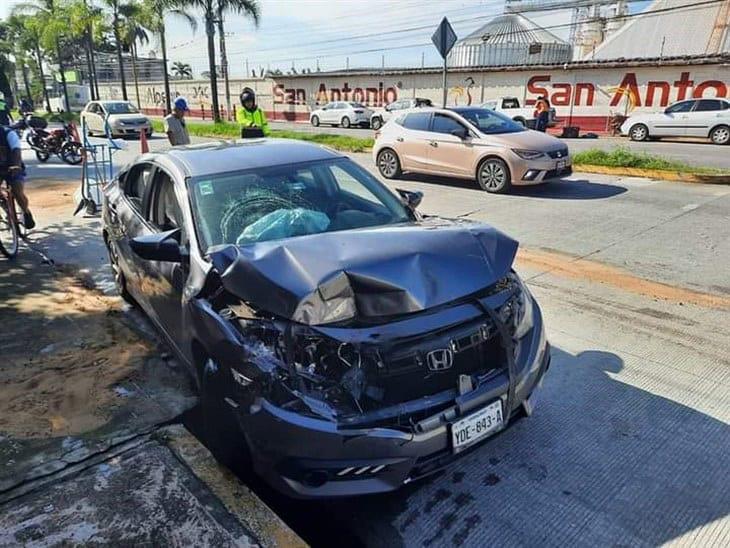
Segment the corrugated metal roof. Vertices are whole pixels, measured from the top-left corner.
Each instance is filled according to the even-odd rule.
[[[597,47],[594,52],[586,56],[586,60],[630,59],[639,58],[713,54],[727,52],[730,45],[727,29],[727,5],[730,1],[676,9],[693,3],[689,0],[656,0],[642,14],[631,20]],[[711,47],[713,31],[724,33],[724,44],[722,39],[717,41],[720,45],[720,51]],[[725,28],[715,29],[718,18],[722,14]]]
[[[504,14],[496,17],[457,43],[470,45],[479,44],[517,44],[554,43],[567,44],[562,40],[547,30],[540,27],[529,19],[519,14]]]

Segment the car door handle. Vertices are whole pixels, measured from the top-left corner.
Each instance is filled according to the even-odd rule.
[[[404,141],[403,137],[397,137],[396,140],[398,142],[402,142]]]
[[[430,146],[434,147],[438,147],[438,142],[434,141],[430,141],[429,144]]]

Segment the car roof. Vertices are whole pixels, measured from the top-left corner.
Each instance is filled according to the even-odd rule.
[[[174,147],[164,152],[153,153],[154,157],[163,164],[166,160],[172,162],[185,174],[191,177],[244,170],[330,159],[344,158],[345,156],[327,147],[295,140],[263,138],[264,139],[243,139],[235,141],[215,141],[198,144]]]

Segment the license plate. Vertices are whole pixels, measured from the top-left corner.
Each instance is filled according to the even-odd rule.
[[[452,424],[451,428],[453,452],[456,453],[474,444],[499,430],[503,426],[502,405],[501,400],[498,400],[468,416]]]
[[[562,169],[566,168],[568,164],[568,160],[566,159],[562,159],[564,160],[558,160],[557,163],[556,168],[558,169]]]

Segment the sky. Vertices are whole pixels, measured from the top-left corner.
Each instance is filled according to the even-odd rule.
[[[443,16],[448,17],[458,37],[464,37],[504,11],[504,0],[259,0],[261,7],[261,21],[257,29],[249,19],[234,15],[226,17],[226,40],[231,76],[243,76],[251,71],[269,68],[287,71],[293,66],[300,72],[303,68],[329,70],[360,67],[391,67],[439,65],[442,61],[429,39]],[[208,69],[205,31],[202,22],[194,35],[185,22],[168,16],[166,21],[169,62],[179,61],[191,64],[196,77]],[[549,28],[570,22],[570,11],[563,10],[540,14],[527,14],[538,24]],[[0,0],[0,17],[5,17],[19,0]],[[153,51],[159,56],[159,45],[153,40],[149,46],[141,48],[142,53]],[[564,40],[569,31],[564,28],[550,29]],[[632,12],[642,9],[648,2],[632,3]]]

